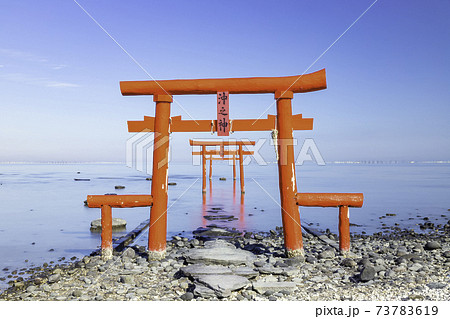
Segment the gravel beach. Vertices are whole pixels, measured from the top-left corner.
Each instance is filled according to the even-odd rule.
[[[286,258],[283,248],[282,229],[278,228],[269,232],[259,233],[245,232],[241,234],[214,227],[198,230],[192,239],[175,236],[168,242],[166,259],[158,261],[149,261],[145,246],[129,246],[120,252],[114,252],[113,259],[104,262],[96,251],[80,260],[26,269],[21,272],[28,275],[24,280],[14,269],[9,276],[0,279],[9,281],[10,287],[0,295],[0,300],[96,300],[153,300],[168,301],[237,300],[270,301],[283,300],[348,301],[391,301],[400,300],[439,301],[450,300],[450,223],[430,228],[428,234],[418,234],[411,230],[397,230],[389,234],[353,235],[351,242],[351,253],[344,257],[335,249],[336,235],[329,233],[319,237],[304,232],[305,257]],[[222,238],[210,240],[214,233]]]

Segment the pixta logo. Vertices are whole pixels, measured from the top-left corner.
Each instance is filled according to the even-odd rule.
[[[161,134],[156,132],[143,131],[133,135],[132,137],[127,140],[126,145],[126,166],[151,175],[152,173],[152,157],[154,148],[167,147],[171,137],[166,137],[158,140],[155,145],[155,140]],[[169,149],[169,155],[167,159],[157,163],[158,168],[166,164],[170,161],[170,147]]]

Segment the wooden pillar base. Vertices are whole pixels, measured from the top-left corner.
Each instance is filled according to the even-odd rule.
[[[339,206],[339,246],[341,253],[345,254],[349,252],[350,248],[350,239],[349,218],[349,207],[347,206]]]
[[[300,249],[292,250],[286,249],[286,254],[288,258],[291,258],[300,256],[304,256],[304,249]]]
[[[162,250],[164,251],[149,251],[148,254],[148,260],[151,261],[164,259],[166,255],[166,250]]]
[[[112,258],[112,252],[113,248],[112,243],[112,210],[111,206],[107,205],[102,205],[101,208],[101,255],[103,260],[107,260]]]
[[[102,249],[101,252],[101,257],[103,261],[106,261],[111,259],[113,255],[113,249],[111,248],[105,248],[107,249]]]

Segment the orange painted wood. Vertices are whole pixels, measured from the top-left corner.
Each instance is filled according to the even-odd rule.
[[[231,94],[247,94],[274,93],[277,91],[287,90],[296,93],[302,93],[327,89],[325,68],[316,72],[308,74],[282,77],[262,77],[240,78],[204,79],[170,80],[146,81],[120,81],[121,94],[125,96],[130,95],[144,95],[165,94],[178,95],[215,94],[221,91],[227,91]]]
[[[349,211],[349,207],[347,206],[339,206],[339,247],[342,252],[346,252],[350,250],[350,232]]]
[[[300,206],[325,207],[336,207],[341,206],[358,207],[362,207],[363,203],[364,197],[362,193],[297,193],[296,198],[297,204]]]
[[[245,193],[244,176],[243,159],[243,152],[242,145],[239,145],[238,152],[239,158],[240,176],[240,181],[241,193]]]
[[[101,208],[101,254],[103,259],[110,259],[112,256],[112,252],[113,248],[112,243],[112,210],[111,206],[107,205],[103,205]]]
[[[225,150],[223,155],[225,156],[236,155],[238,154],[238,150]],[[206,150],[205,153],[205,155],[221,155],[219,150]],[[254,153],[254,151],[243,151],[243,155],[253,155]],[[200,151],[194,151],[193,150],[192,155],[200,155],[203,153]]]
[[[95,208],[99,208],[105,205],[112,207],[124,208],[129,207],[139,207],[152,206],[153,200],[151,195],[87,195],[87,203],[88,207]]]
[[[155,200],[151,209],[148,244],[149,254],[154,258],[162,258],[166,250],[167,222],[168,183],[168,163],[169,141],[169,129],[171,97],[162,95],[154,95],[154,101],[156,102],[155,115],[155,130],[153,150],[153,159],[152,176],[151,195]]]
[[[202,145],[202,192],[205,193],[206,193],[206,154],[205,156],[206,150],[206,146],[204,145]]]
[[[233,180],[236,180],[236,157],[234,154],[232,158],[233,164]]]
[[[210,166],[210,171],[209,178],[211,181],[212,177],[212,155],[209,156]]]
[[[217,120],[182,120],[180,116],[175,116],[171,118],[170,132],[217,132]],[[237,119],[230,121],[230,131],[269,131],[276,128],[276,115],[268,115],[267,119]],[[145,131],[154,132],[154,117],[145,116],[143,121],[127,121],[129,132],[140,132]],[[313,130],[313,118],[302,118],[302,114],[293,115],[293,130]]]
[[[269,115],[268,114],[267,119],[262,118],[260,119],[238,119],[232,120],[231,129],[231,131],[266,131],[274,129],[275,127],[276,116],[274,115]]]
[[[223,145],[227,146],[232,145],[255,145],[255,141],[203,141],[193,140],[189,140],[191,146],[218,146]]]
[[[313,130],[313,118],[302,118],[302,114],[292,115],[292,120],[293,130]]]
[[[293,127],[291,98],[277,98],[277,118],[278,140],[278,150],[279,158],[278,162],[279,178],[279,186],[280,192],[282,221],[283,225],[285,246],[288,256],[295,256],[303,253],[303,245],[299,211],[298,207],[295,200],[296,185],[295,168],[294,148],[293,143]]]

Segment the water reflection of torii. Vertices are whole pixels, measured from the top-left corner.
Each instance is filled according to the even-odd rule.
[[[241,230],[245,230],[246,226],[245,221],[245,200],[244,202],[245,197],[244,193],[240,192],[239,219],[239,229]],[[206,220],[204,217],[208,215],[207,197],[205,192],[203,192],[202,195],[202,226],[206,226]],[[233,207],[236,207],[236,200],[237,196],[236,191],[236,180],[233,180]],[[213,191],[212,180],[210,180],[209,183],[210,194],[209,195],[209,202],[211,205],[213,198]]]

